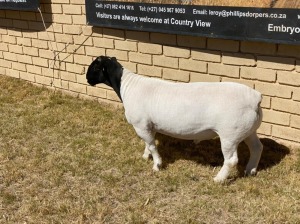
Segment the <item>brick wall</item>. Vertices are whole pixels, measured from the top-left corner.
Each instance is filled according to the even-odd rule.
[[[84,0],[41,0],[41,9],[47,30],[46,32],[39,12],[25,12],[5,10],[0,10],[0,74],[23,79],[41,85],[62,90],[76,96],[95,99],[115,104],[120,104],[116,95],[111,88],[101,85],[92,88],[86,84],[85,73],[88,66],[96,56],[105,55],[117,57],[125,67],[142,75],[183,82],[194,82],[198,81],[221,82],[232,81],[245,84],[260,91],[264,96],[262,105],[264,110],[264,117],[259,133],[263,136],[295,144],[300,144],[300,46],[255,42],[214,39],[199,37],[142,32],[95,27],[86,25]]]

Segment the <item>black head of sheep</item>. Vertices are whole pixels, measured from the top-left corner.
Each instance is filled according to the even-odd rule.
[[[121,100],[120,92],[121,80],[121,79],[123,72],[123,68],[121,64],[119,63],[115,57],[100,56],[95,59],[91,64],[88,69],[86,76],[87,80],[88,83],[93,86],[100,83],[103,83],[113,88]]]

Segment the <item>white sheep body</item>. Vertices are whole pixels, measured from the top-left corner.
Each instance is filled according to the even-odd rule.
[[[223,132],[240,132],[243,136],[247,133],[258,127],[260,123],[260,115],[258,112],[261,95],[260,93],[246,86],[240,84],[227,82],[219,83],[208,83],[204,82],[192,83],[174,83],[153,78],[148,78],[137,75],[127,70],[124,70],[121,87],[121,95],[125,111],[125,115],[129,123],[134,126],[145,125],[160,133],[183,139],[192,140],[202,139],[202,132],[210,130],[218,134],[226,134]]]
[[[224,181],[228,176],[230,167],[236,165],[237,161],[237,146],[241,141],[245,140],[250,149],[252,156],[247,166],[246,172],[250,174],[256,172],[256,168],[261,154],[262,146],[257,137],[256,130],[260,125],[262,117],[260,105],[262,98],[260,93],[244,85],[229,82],[217,83],[197,82],[199,83],[175,83],[153,78],[144,77],[133,73],[126,69],[124,69],[121,81],[121,96],[125,110],[125,115],[129,123],[133,125],[138,135],[147,142],[143,157],[147,159],[151,153],[154,160],[154,170],[158,170],[161,164],[161,160],[154,143],[154,136],[156,132],[162,133],[173,137],[190,140],[197,142],[215,137],[219,134],[222,145],[222,151],[225,159],[223,167],[215,179],[217,181]]]

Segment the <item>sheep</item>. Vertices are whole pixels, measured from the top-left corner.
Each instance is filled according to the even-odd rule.
[[[158,132],[173,137],[188,140],[193,140],[197,143],[203,140],[207,140],[219,136],[221,144],[221,148],[224,158],[223,166],[214,179],[217,182],[223,182],[228,178],[231,169],[237,165],[238,161],[237,148],[240,142],[245,141],[250,151],[250,157],[245,172],[246,175],[252,175],[256,174],[263,147],[257,135],[256,131],[260,126],[262,119],[262,111],[260,105],[262,98],[260,93],[249,87],[238,83],[228,82],[211,83],[207,82],[185,83],[179,83],[153,78],[141,76],[130,71],[122,67],[115,57],[100,56],[95,59],[88,68],[86,76],[88,83],[93,86],[97,84],[102,83],[112,87],[122,102],[125,110],[125,116],[127,120],[134,128],[138,136],[144,140],[146,146],[142,158],[147,159],[152,156],[154,165],[152,170],[157,171],[161,168],[162,160],[155,144],[155,134]]]

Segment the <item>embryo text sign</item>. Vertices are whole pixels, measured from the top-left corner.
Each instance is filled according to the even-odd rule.
[[[300,9],[270,8],[234,7],[208,6],[193,5],[161,4],[144,3],[124,2],[93,0],[86,0],[86,11],[88,24],[98,26],[136,30],[168,33],[222,38],[242,40],[254,40],[281,43],[300,44]]]

